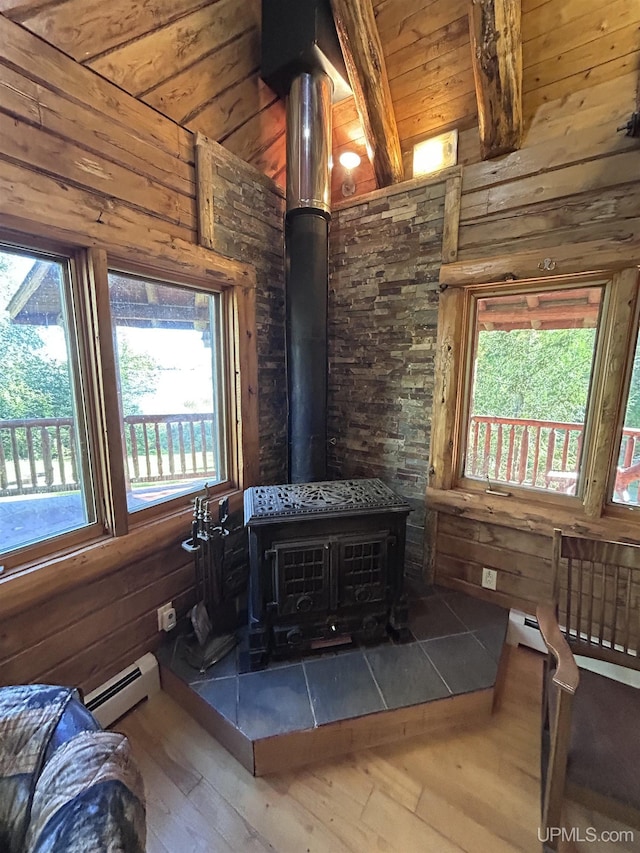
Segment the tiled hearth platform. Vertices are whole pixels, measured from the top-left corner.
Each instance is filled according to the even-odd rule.
[[[265,670],[241,675],[238,664],[241,645],[204,674],[186,664],[181,653],[182,640],[173,641],[159,650],[163,687],[234,755],[251,772],[258,775],[280,771],[336,755],[428,732],[442,733],[481,721],[491,713],[498,663],[507,628],[508,611],[465,594],[436,588],[413,597],[409,622],[412,639],[399,645],[391,641],[372,648],[333,649],[299,660],[272,662]]]

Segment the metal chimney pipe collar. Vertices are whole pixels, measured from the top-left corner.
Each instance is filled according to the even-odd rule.
[[[325,72],[317,71],[313,73],[302,73],[293,79],[287,100],[287,179],[286,202],[287,211],[303,208],[310,208],[330,214],[331,184],[330,178],[331,172],[330,166],[332,129],[332,102],[333,82]]]

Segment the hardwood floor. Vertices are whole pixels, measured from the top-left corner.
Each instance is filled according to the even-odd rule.
[[[500,711],[477,728],[441,739],[422,737],[361,752],[277,776],[254,778],[164,692],[132,711],[115,726],[129,736],[146,783],[148,823],[148,853],[213,853],[217,851],[299,853],[371,853],[378,850],[388,853],[508,853],[518,851],[541,853],[537,837],[539,809],[539,750],[538,743],[542,655],[520,647],[510,653]],[[570,851],[597,850],[596,844],[567,846]],[[575,817],[594,825],[594,816],[582,812]],[[623,851],[629,848],[608,843],[607,850]]]

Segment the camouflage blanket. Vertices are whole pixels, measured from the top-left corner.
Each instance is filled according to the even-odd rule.
[[[75,690],[44,685],[0,688],[0,853],[124,853],[144,853],[146,832],[143,784],[130,752],[128,741],[123,735],[112,732],[90,731],[76,734],[52,752],[48,748],[65,711],[74,698]]]

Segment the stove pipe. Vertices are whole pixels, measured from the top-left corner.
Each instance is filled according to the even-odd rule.
[[[330,213],[330,174],[332,81],[325,72],[301,73],[293,79],[287,99],[287,180],[285,234],[286,269],[288,418],[288,457],[290,482],[299,483],[326,479],[327,342],[328,241]]]
[[[262,78],[287,104],[287,184],[285,229],[287,321],[288,443],[289,481],[295,483],[324,480],[326,476],[328,232],[330,215],[331,103],[350,95],[346,72],[329,0],[262,0]]]

